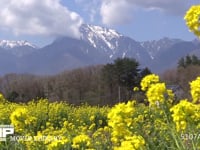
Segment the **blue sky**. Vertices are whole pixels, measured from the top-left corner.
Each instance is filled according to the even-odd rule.
[[[176,38],[180,38],[184,40],[193,40],[195,37],[188,29],[185,24],[183,17],[186,11],[191,5],[198,4],[198,0],[166,0],[168,1],[160,0],[26,0],[28,1],[20,0],[1,0],[0,3],[0,40],[4,39],[13,40],[27,40],[39,46],[43,46],[49,43],[57,37],[62,36],[68,36],[78,38],[79,36],[78,28],[83,23],[87,23],[112,28],[124,35],[129,36],[138,41],[153,40],[157,40],[164,37]]]

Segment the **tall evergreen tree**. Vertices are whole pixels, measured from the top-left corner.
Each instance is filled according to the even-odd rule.
[[[129,58],[118,58],[111,64],[109,64],[105,65],[102,71],[103,71],[103,80],[107,82],[106,84],[109,86],[109,90],[111,95],[112,95],[113,100],[118,99],[119,101],[123,100],[127,100],[131,98],[133,93],[133,87],[139,87],[141,79],[146,75],[151,73],[151,72],[148,68],[142,69],[144,70],[139,69],[139,64],[135,59]]]
[[[185,59],[185,62],[186,66],[191,65],[192,64],[192,60],[190,55],[187,55]]]
[[[185,64],[185,60],[183,56],[178,62],[178,68],[182,67],[185,68],[186,67]]]

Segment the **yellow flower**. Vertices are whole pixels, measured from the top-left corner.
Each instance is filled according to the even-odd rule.
[[[190,8],[186,13],[184,18],[186,22],[186,24],[191,32],[192,32],[198,37],[200,37],[200,29],[199,31],[200,23],[200,19],[199,21],[200,17],[200,5],[195,5],[191,7]]]
[[[114,147],[114,150],[138,150],[144,148],[145,142],[144,138],[142,136],[138,136],[134,135],[135,136],[127,136],[124,141],[122,141],[120,146],[118,147]]]
[[[141,85],[141,89],[144,91],[145,91],[154,83],[158,83],[159,81],[159,76],[155,75],[156,74],[152,74],[145,76],[142,80],[140,84]]]
[[[111,141],[115,144],[116,144],[126,136],[130,136],[132,133],[129,128],[130,127],[131,127],[133,121],[132,116],[134,114],[135,110],[135,101],[130,101],[126,104],[124,103],[120,103],[114,106],[108,114],[108,124],[111,128],[112,129],[111,134],[112,136]]]
[[[95,117],[93,114],[90,118],[90,121],[94,121]]]
[[[152,105],[159,105],[159,104],[164,102],[165,98],[164,94],[167,92],[166,89],[165,83],[155,83],[157,84],[152,84],[150,88],[148,90],[146,94],[149,102],[151,106]]]
[[[139,91],[139,88],[138,87],[134,87],[133,90],[134,91]]]
[[[18,108],[11,114],[10,118],[12,125],[14,125],[16,131],[23,131],[21,130],[25,129],[25,125],[26,123],[29,124],[29,121],[26,121],[27,117],[28,119],[28,110],[25,108]]]
[[[64,138],[60,140],[54,140],[48,145],[47,149],[50,150],[56,150],[65,149],[65,145],[69,144],[70,141],[66,138]]]
[[[73,138],[73,141],[72,148],[78,149],[83,148],[89,147],[91,144],[91,140],[89,136],[84,134],[80,134],[82,135],[79,135]]]
[[[6,101],[3,95],[0,93],[0,102],[2,103],[6,102]]]
[[[190,81],[191,94],[193,99],[193,103],[196,103],[199,99],[200,101],[200,77],[197,77],[197,79],[191,82]]]
[[[192,121],[194,123],[198,123],[200,120],[199,109],[200,109],[199,106],[187,101],[187,99],[183,99],[185,100],[181,100],[177,105],[173,106],[170,110],[173,114],[172,115],[173,120],[176,125],[176,128],[179,133],[179,131],[183,131],[187,128],[187,124],[191,122]]]

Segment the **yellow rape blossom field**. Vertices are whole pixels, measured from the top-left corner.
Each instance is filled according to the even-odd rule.
[[[142,91],[146,96],[145,100],[148,104],[137,103],[137,100],[131,100],[127,102],[119,103],[112,107],[105,106],[103,107],[85,105],[77,106],[70,105],[65,102],[50,102],[46,99],[34,100],[26,104],[22,103],[13,103],[8,101],[0,93],[0,150],[169,150],[193,150],[200,149],[200,77],[190,83],[191,92],[191,99],[185,99],[175,100],[175,94],[169,89],[167,89],[166,84],[160,81],[159,76],[152,74],[143,78],[141,82],[141,87],[135,87],[133,91]],[[200,38],[200,5],[196,5],[191,7],[186,13],[184,18],[189,29]]]
[[[22,103],[13,103],[9,102],[0,94],[0,106],[1,110],[0,115],[0,121],[1,125],[12,125],[14,128],[14,134],[8,133],[5,141],[0,141],[0,149],[3,150],[85,150],[127,150],[176,149],[181,150],[194,149],[200,149],[200,106],[199,102],[200,98],[200,83],[199,76],[196,80],[189,83],[191,87],[191,100],[187,99],[183,99],[175,103],[175,97],[172,91],[166,88],[165,83],[161,82],[158,75],[153,74],[145,76],[141,82],[141,89],[146,95],[146,100],[148,104],[137,103],[136,100],[131,100],[127,102],[119,103],[112,107],[105,106],[103,107],[85,105],[77,106],[70,105],[64,102],[50,102],[46,99],[41,99],[36,101],[32,101],[26,104]]]

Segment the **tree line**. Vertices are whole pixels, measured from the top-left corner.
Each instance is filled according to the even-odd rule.
[[[200,59],[195,55],[186,55],[186,56],[181,58],[178,62],[178,68],[182,68],[180,67],[185,68],[191,65],[200,65]]]
[[[69,103],[78,105],[82,103],[87,103],[93,105],[112,105],[118,102],[127,101],[134,97],[135,94],[133,90],[134,87],[139,87],[141,79],[146,75],[152,72],[147,68],[140,68],[139,62],[134,59],[128,58],[118,58],[111,63],[104,65],[99,65],[76,69],[69,71],[65,71],[56,75],[50,75],[42,76],[27,74],[8,74],[0,78],[0,91],[9,101],[16,102],[27,102],[33,99],[46,98],[52,101],[66,101]]]
[[[169,85],[176,85],[180,86],[180,87],[183,91],[179,98],[186,98],[190,99],[191,97],[189,90],[190,92],[190,85],[189,83],[194,80],[199,76],[200,76],[200,59],[195,55],[186,55],[186,56],[179,59],[177,65],[177,67],[173,69],[170,69],[164,72],[161,76],[162,80],[168,84]]]

